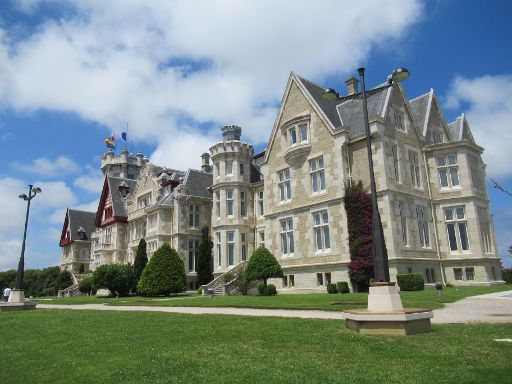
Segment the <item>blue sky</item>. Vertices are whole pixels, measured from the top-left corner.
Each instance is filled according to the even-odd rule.
[[[488,177],[496,178],[504,188],[512,191],[512,153],[507,146],[512,142],[512,52],[507,20],[512,11],[512,3],[503,1],[433,1],[399,0],[382,2],[382,7],[375,1],[223,1],[187,2],[85,1],[76,2],[25,0],[0,2],[0,245],[0,270],[17,266],[24,219],[24,203],[15,196],[26,191],[27,183],[37,183],[45,191],[33,201],[27,248],[27,267],[58,265],[60,258],[58,243],[66,206],[95,210],[102,180],[98,167],[105,149],[104,138],[112,132],[119,136],[128,121],[135,151],[142,150],[153,162],[179,168],[200,167],[200,154],[218,138],[220,126],[235,123],[243,126],[245,139],[264,149],[289,74],[292,70],[318,83],[344,91],[344,79],[365,65],[368,87],[382,82],[395,67],[406,66],[413,75],[403,84],[410,99],[434,88],[449,122],[465,111],[477,142],[484,146]],[[500,253],[507,265],[512,263],[506,250],[512,242],[512,198],[488,185]]]

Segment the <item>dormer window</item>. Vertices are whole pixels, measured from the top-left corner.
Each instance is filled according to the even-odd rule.
[[[401,130],[401,131],[405,131],[405,129],[402,120],[402,116],[399,112],[395,111],[394,114],[394,120],[395,128]]]
[[[147,194],[142,196],[137,199],[138,203],[137,205],[139,209],[142,208],[149,207],[147,206],[151,205],[151,193],[149,193]]]
[[[293,145],[301,143],[305,143],[308,142],[308,123],[304,122],[289,127],[288,130],[289,135],[290,139],[290,144]]]
[[[81,240],[86,240],[86,233],[84,229],[82,228],[84,227],[80,227],[77,232],[78,239]]]
[[[443,143],[443,133],[439,131],[434,131],[432,134],[433,143],[436,144]]]

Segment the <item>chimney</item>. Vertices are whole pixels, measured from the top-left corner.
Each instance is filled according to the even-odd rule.
[[[228,125],[230,126],[225,126],[221,129],[223,136],[223,140],[226,141],[230,141],[235,140],[240,141],[241,133],[242,130],[241,127],[234,125]]]
[[[210,155],[206,152],[201,155],[202,160],[202,164],[201,168],[203,172],[209,173],[211,172],[210,159]]]
[[[351,76],[352,77],[347,78],[345,82],[345,83],[347,87],[347,95],[351,95],[356,94],[359,92],[358,85],[359,82],[355,77]]]

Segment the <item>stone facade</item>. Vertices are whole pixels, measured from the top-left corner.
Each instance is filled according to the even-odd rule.
[[[252,145],[241,140],[241,128],[233,125],[222,128],[223,139],[202,155],[202,169],[183,172],[151,165],[142,154],[132,157],[123,150],[119,156],[107,151],[102,160],[102,169],[107,177],[96,219],[96,230],[92,236],[91,269],[105,263],[133,263],[139,240],[145,237],[149,256],[166,241],[175,248],[184,262],[190,290],[197,288],[195,266],[202,226],[209,225],[214,244],[213,273],[217,277],[245,261],[258,246],[264,245],[275,255],[283,269],[285,278],[273,282],[283,290],[323,289],[328,282],[349,281],[347,266],[350,260],[346,216],[343,201],[345,186],[357,179],[369,186],[368,158],[360,98],[323,101],[321,87],[292,73],[289,79],[266,150],[255,155]],[[422,273],[427,283],[488,284],[501,280],[500,258],[497,253],[492,217],[485,184],[485,167],[481,158],[483,149],[475,143],[467,121],[463,114],[453,123],[446,123],[433,90],[409,101],[399,84],[372,91],[367,100],[378,201],[389,258],[391,281],[400,273]],[[357,93],[357,80],[350,79],[349,94]],[[108,211],[109,203],[115,212]]]

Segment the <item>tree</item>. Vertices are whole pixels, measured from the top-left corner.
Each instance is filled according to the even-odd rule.
[[[90,276],[80,281],[79,286],[79,291],[82,293],[91,294],[95,294],[96,290],[95,288],[94,277]]]
[[[209,227],[205,225],[202,229],[202,235],[201,240],[199,245],[197,265],[197,275],[199,284],[203,285],[207,284],[213,280],[212,267],[212,255],[213,243],[211,240],[209,233]]]
[[[262,245],[256,250],[252,254],[247,264],[245,271],[245,276],[248,282],[251,282],[257,280],[263,280],[264,282],[265,292],[267,289],[267,280],[270,278],[283,278],[283,272],[281,267],[272,253]]]
[[[148,262],[147,253],[147,246],[146,242],[143,237],[139,242],[133,267],[134,271],[135,282],[134,283],[134,287],[136,287],[142,273]]]
[[[372,220],[372,210],[370,197],[363,185],[362,180],[349,185],[345,185],[345,189],[344,204],[347,217],[348,234],[350,255],[351,262],[348,265],[350,279],[356,291],[364,291],[368,289],[370,279],[374,277],[373,261],[372,256],[373,240],[372,231],[373,227]]]
[[[85,266],[83,263],[81,264],[80,265],[78,273],[80,274],[83,274],[85,271]]]
[[[93,275],[95,288],[99,289],[102,288],[108,289],[112,294],[116,294],[120,296],[127,296],[133,286],[134,274],[133,269],[130,265],[114,264],[108,265],[100,265],[95,271]]]
[[[166,295],[179,292],[186,290],[187,286],[186,276],[184,263],[175,250],[171,248],[168,243],[164,243],[153,255],[140,277],[137,287],[137,291],[141,294],[147,296]]]
[[[56,283],[57,289],[60,290],[65,289],[73,285],[73,281],[72,276],[70,272],[66,270],[60,272],[59,276]]]

